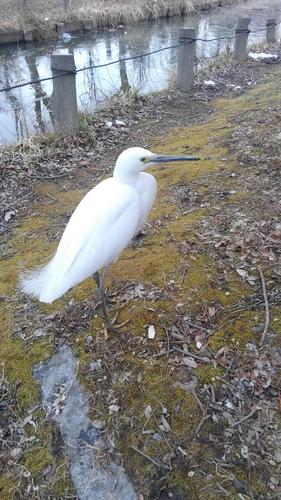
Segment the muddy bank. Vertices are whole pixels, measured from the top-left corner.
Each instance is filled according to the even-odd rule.
[[[167,17],[191,15],[204,10],[214,9],[220,6],[235,4],[240,2],[235,0],[197,0],[193,1],[185,0],[175,0],[172,5],[164,0],[144,2],[131,2],[125,1],[114,3],[107,1],[96,2],[92,8],[86,0],[81,2],[73,1],[69,4],[67,10],[63,10],[63,0],[54,0],[47,3],[43,1],[28,0],[24,3],[17,0],[8,1],[4,0],[0,20],[0,44],[4,44],[25,42],[55,40],[59,38],[64,32],[87,31],[103,28],[117,28],[123,25],[138,23]]]

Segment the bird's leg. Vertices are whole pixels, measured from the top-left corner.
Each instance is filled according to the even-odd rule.
[[[102,278],[100,282],[99,289],[101,300],[103,312],[105,320],[106,325],[110,325],[110,323],[107,311],[106,302],[106,297],[104,289],[104,285],[108,266],[105,266],[105,267],[103,271]]]
[[[95,280],[96,283],[98,288],[100,287],[100,284],[99,271],[96,272],[92,275],[94,280]]]
[[[99,271],[95,272],[93,275],[93,277],[99,289],[99,290],[101,301],[103,312],[106,324],[110,324],[106,305],[106,297],[104,289],[104,284],[108,267],[109,266],[105,266],[102,276],[102,278],[100,281]]]
[[[106,305],[106,295],[104,289],[104,285],[108,266],[105,266],[101,280],[100,279],[99,272],[93,273],[93,277],[99,289],[104,318],[105,320],[105,328],[119,333],[121,328],[127,324],[130,320],[130,319],[121,324],[116,327],[114,325],[118,315],[118,312],[112,323],[109,319],[109,318]]]

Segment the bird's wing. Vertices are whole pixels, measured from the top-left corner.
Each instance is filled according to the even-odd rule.
[[[111,178],[104,181],[90,191],[82,200],[77,207],[69,221],[64,232],[55,255],[51,262],[46,266],[39,299],[43,301],[50,302],[59,297],[70,288],[91,275],[112,261],[116,261],[122,251],[132,239],[139,224],[141,205],[138,191],[131,186],[120,183]]]
[[[141,201],[141,210],[139,224],[136,231],[136,235],[140,231],[146,220],[150,212],[156,196],[157,190],[157,183],[155,178],[151,175],[146,172],[141,172],[138,177],[137,183],[136,184],[136,188],[139,193]]]

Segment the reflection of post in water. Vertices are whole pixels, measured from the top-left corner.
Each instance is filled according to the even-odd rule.
[[[90,103],[92,100],[94,103],[94,107],[97,107],[98,103],[98,90],[95,79],[95,70],[94,68],[95,64],[94,53],[91,49],[89,52],[88,50],[88,64],[90,68],[87,71],[86,75],[88,76],[87,87],[88,91],[88,95],[90,99]],[[81,101],[81,97],[80,95],[80,99]]]
[[[129,83],[126,67],[126,62],[124,61],[120,61],[120,70],[121,90],[124,92],[129,91],[131,87]],[[119,59],[121,59],[126,56],[126,40],[123,33],[121,33],[121,35],[119,39]]]
[[[36,118],[38,122],[38,127],[41,132],[46,132],[48,128],[44,120],[43,115],[43,104],[48,111],[48,115],[51,121],[53,127],[54,127],[55,121],[54,116],[51,109],[49,96],[42,90],[41,82],[37,82],[39,83],[33,85],[34,95],[34,109]],[[31,53],[30,55],[26,55],[25,58],[27,64],[30,72],[30,76],[32,81],[36,80],[40,78],[37,67],[36,61],[36,57],[35,53]]]
[[[16,133],[16,140],[18,141],[22,139],[26,134],[24,130],[27,128],[23,126],[23,120],[22,109],[21,111],[22,106],[19,98],[15,95],[13,91],[6,91],[5,96],[11,104],[11,108],[8,104],[9,114],[12,109],[14,117],[14,121]],[[3,84],[3,88],[8,88],[11,84],[12,77],[11,73],[11,68],[8,61],[4,57],[1,64],[1,83]],[[0,109],[5,113],[7,113],[4,106]]]
[[[68,10],[68,8],[69,0],[63,0],[64,7],[64,11],[67,12]]]

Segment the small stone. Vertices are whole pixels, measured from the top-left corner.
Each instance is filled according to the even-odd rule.
[[[102,367],[101,361],[99,358],[98,360],[91,363],[90,366],[90,370],[92,371],[96,371],[101,369]]]
[[[22,453],[22,449],[20,448],[15,448],[10,451],[10,455],[12,458],[16,458]]]
[[[244,489],[244,485],[236,478],[234,480],[234,486],[237,490],[241,490]]]
[[[162,441],[162,437],[159,433],[155,432],[157,433],[153,434],[152,438],[155,440]]]

